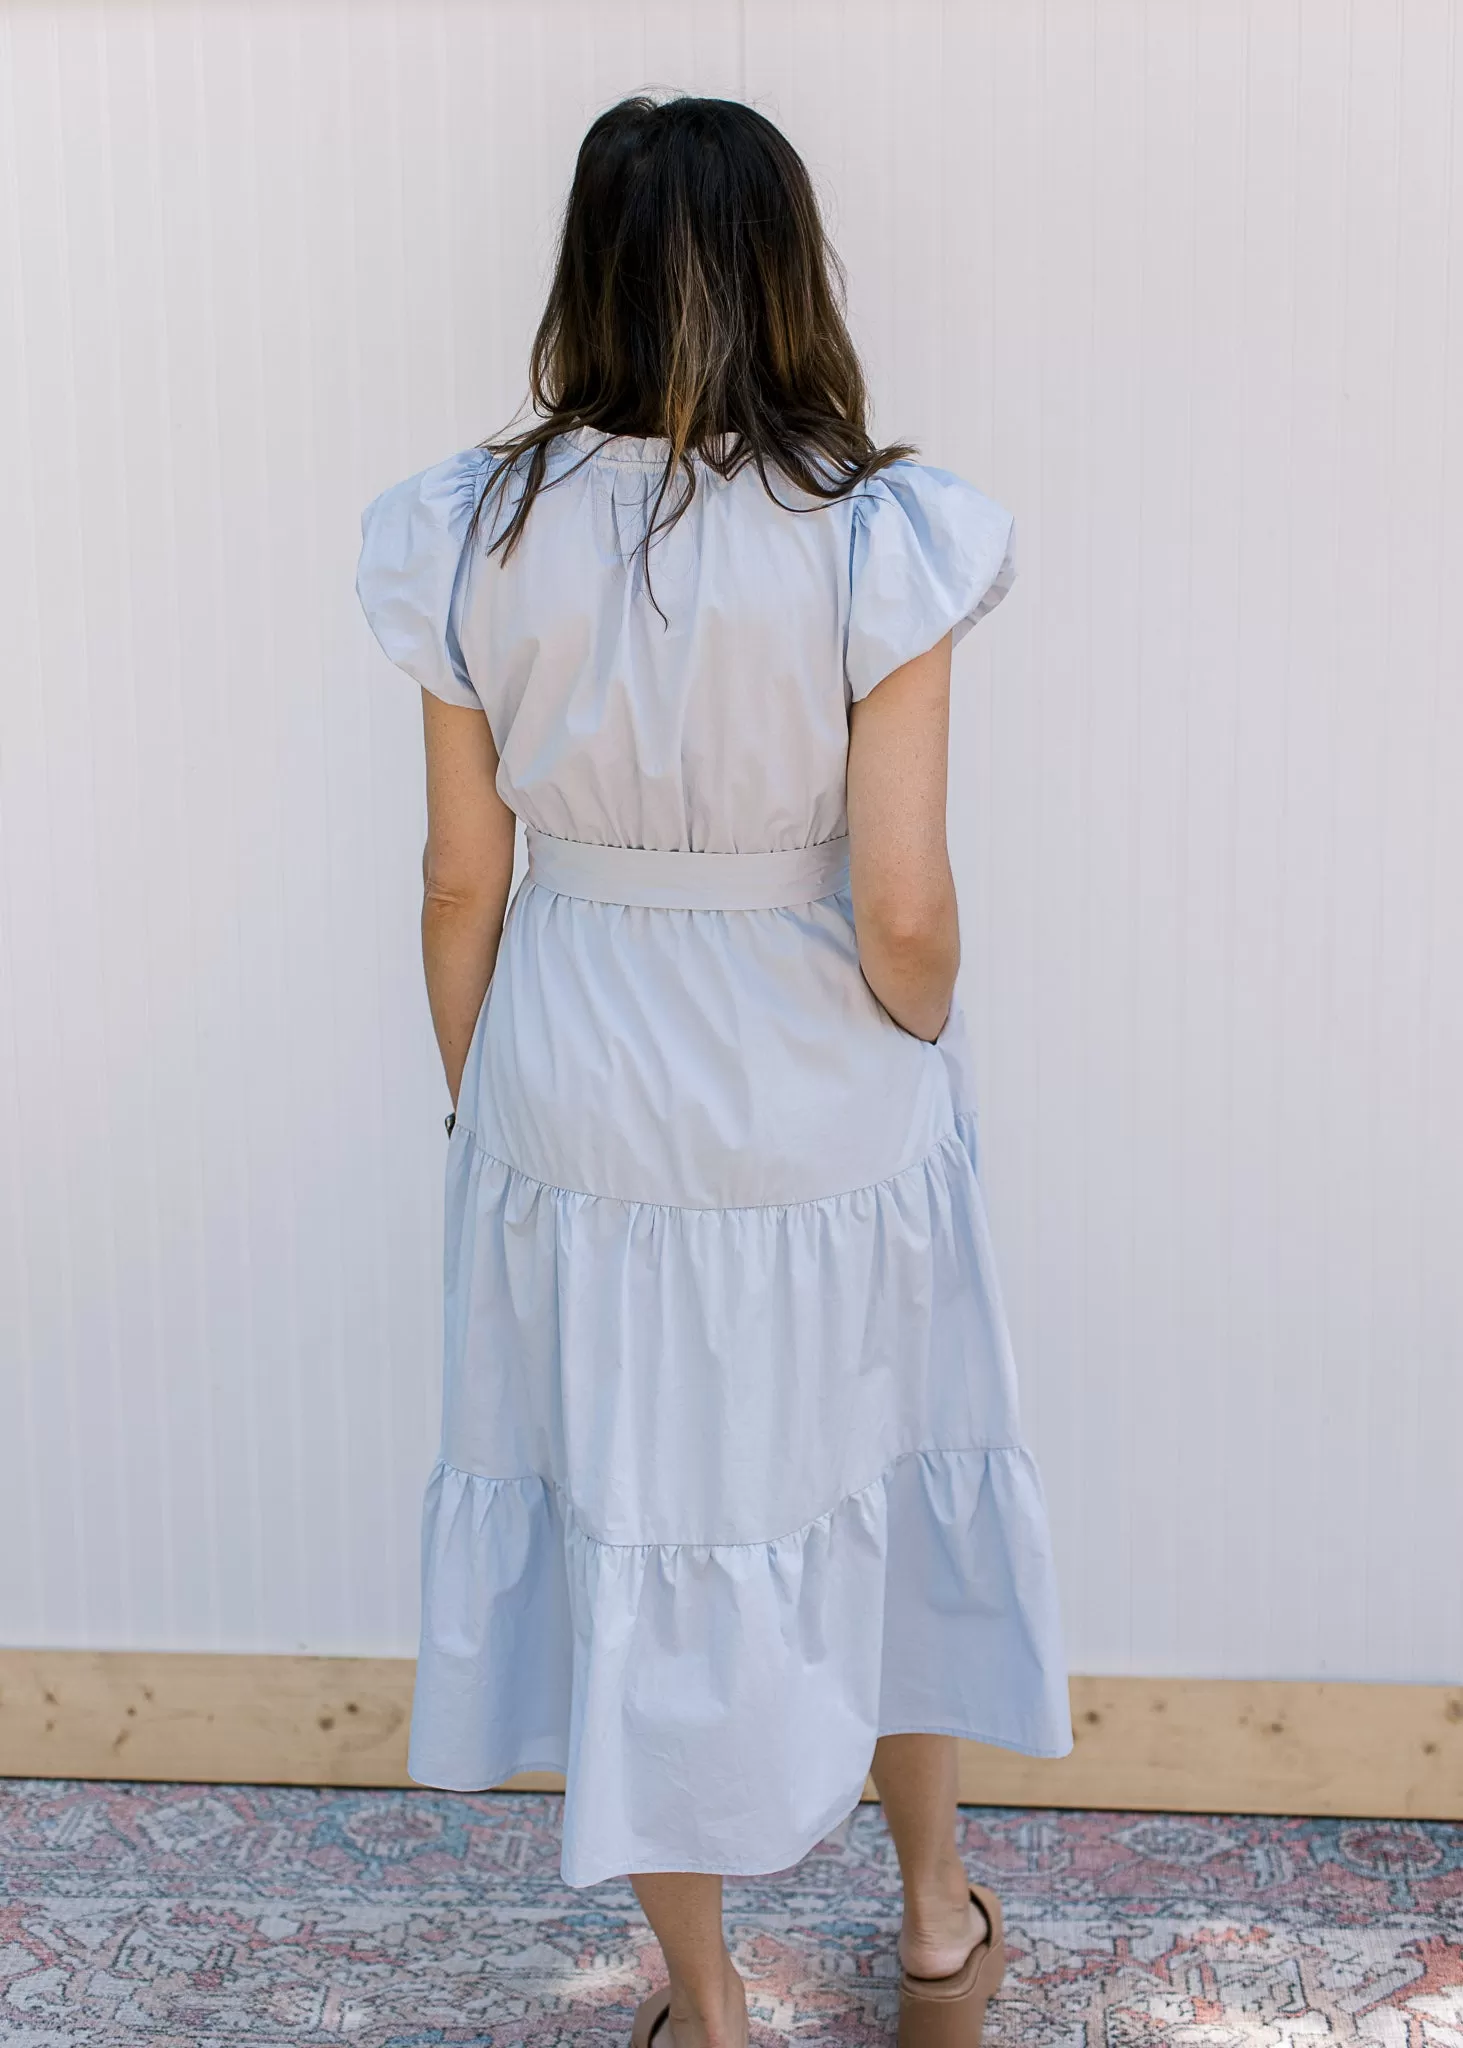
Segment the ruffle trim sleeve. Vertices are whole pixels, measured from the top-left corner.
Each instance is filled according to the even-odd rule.
[[[1015,578],[1014,515],[956,475],[907,460],[876,473],[855,497],[850,552],[850,598],[844,665],[853,701],[858,701],[897,668],[935,645],[949,632],[957,643],[1007,592]]]
[[[492,458],[473,447],[386,489],[362,513],[362,544],[354,587],[373,634],[389,659],[442,701],[472,708],[482,708],[461,650],[457,626],[473,554],[465,546],[467,531]]]

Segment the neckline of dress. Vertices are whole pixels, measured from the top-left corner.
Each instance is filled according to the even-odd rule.
[[[652,436],[640,437],[611,434],[599,428],[581,425],[565,431],[563,438],[566,442],[582,451],[611,462],[630,465],[664,467],[671,445],[669,438]]]
[[[668,437],[654,436],[640,437],[609,433],[596,427],[581,425],[566,429],[562,437],[566,443],[586,453],[615,464],[663,469],[670,454],[672,443]],[[689,460],[697,460],[699,450],[686,450]]]

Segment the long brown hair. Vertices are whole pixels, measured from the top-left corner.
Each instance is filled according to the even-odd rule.
[[[808,170],[786,137],[765,117],[739,101],[633,96],[600,114],[582,141],[562,225],[554,276],[530,357],[531,425],[479,444],[494,457],[472,521],[475,532],[486,501],[518,471],[523,489],[488,552],[512,553],[545,478],[551,442],[576,427],[669,443],[642,544],[647,558],[652,537],[680,519],[697,488],[692,454],[726,478],[753,462],[770,494],[773,468],[817,501],[839,499],[880,469],[914,451],[904,444],[878,448],[868,434],[866,381],[845,323],[843,270],[825,232]],[[668,504],[671,483],[679,473],[684,486]]]

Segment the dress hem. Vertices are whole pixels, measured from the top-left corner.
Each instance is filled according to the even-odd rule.
[[[1074,1744],[1070,1739],[1063,1748],[1033,1744],[984,1730],[918,1720],[879,1728],[875,1739],[912,1734],[937,1735],[1003,1749],[1034,1760],[1058,1761],[1073,1753]],[[417,1786],[461,1795],[478,1794],[508,1789],[507,1780],[524,1772],[547,1771],[568,1777],[568,1757],[518,1759],[489,1778],[448,1783],[444,1777],[420,1777],[408,1763],[407,1774]],[[780,1869],[788,1866],[777,1864],[766,1868]],[[737,1874],[754,1875],[762,1872],[745,1872]]]
[[[650,1861],[635,1860],[621,1866],[592,1869],[592,1874],[570,1876],[561,1857],[560,1876],[570,1888],[578,1889],[643,1874],[702,1874],[737,1879],[772,1875],[795,1867],[837,1828],[862,1801],[862,1779],[859,1792],[829,1821],[824,1822],[802,1840],[802,1845],[780,1860],[730,1868],[725,1864],[679,1858],[672,1852]],[[482,1793],[501,1789],[501,1780],[492,1785],[440,1785],[414,1776],[409,1767],[408,1774],[420,1788],[461,1795]],[[562,1764],[517,1764],[510,1776],[519,1770],[548,1769],[563,1772]],[[546,1793],[533,1796],[564,1797],[560,1794]]]
[[[775,1860],[731,1865],[662,1854],[651,1861],[633,1861],[622,1867],[594,1871],[591,1875],[570,1876],[561,1859],[560,1876],[570,1888],[579,1889],[640,1875],[661,1873],[714,1875],[734,1880],[772,1875],[796,1867],[863,1802],[863,1786],[870,1772],[866,1767],[857,1792],[847,1805],[840,1805],[837,1817],[801,1839],[801,1846]],[[877,1738],[908,1734],[942,1735],[996,1747],[1039,1760],[1057,1760],[1072,1752],[1070,1740],[1064,1749],[1039,1747],[971,1729],[918,1723],[879,1728]],[[476,1795],[507,1789],[506,1780],[527,1771],[550,1771],[568,1777],[568,1757],[550,1758],[520,1759],[486,1782],[443,1783],[439,1779],[422,1777],[408,1764],[408,1775],[417,1787],[460,1795]],[[564,1793],[541,1792],[535,1796],[564,1797]]]

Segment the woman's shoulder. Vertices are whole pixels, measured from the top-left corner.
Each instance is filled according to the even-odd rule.
[[[874,472],[855,489],[850,557],[850,607],[846,665],[853,697],[862,697],[889,673],[951,634],[956,643],[1006,595],[1016,576],[1013,513],[953,471],[903,457]]]
[[[456,634],[456,614],[469,532],[491,475],[493,456],[478,445],[440,460],[386,487],[368,503],[361,515],[361,545],[354,587],[367,620],[384,653],[397,665],[445,701],[476,706],[478,699],[462,662]]]
[[[886,464],[858,483],[853,494],[861,517],[868,521],[884,521],[897,528],[902,522],[933,540],[946,540],[973,529],[1012,525],[1012,515],[1003,505],[955,472],[908,455]]]
[[[424,541],[439,536],[451,539],[460,524],[464,531],[485,492],[494,495],[500,484],[508,495],[526,474],[532,451],[505,454],[501,447],[492,443],[476,443],[450,454],[382,489],[365,507],[361,516],[363,535],[393,520],[410,522]],[[553,474],[572,464],[577,452],[572,435],[560,435],[544,444],[547,472]]]
[[[361,515],[363,535],[390,518],[428,518],[445,527],[463,503],[475,498],[492,459],[484,448],[476,445],[451,454],[383,488],[368,502]]]

